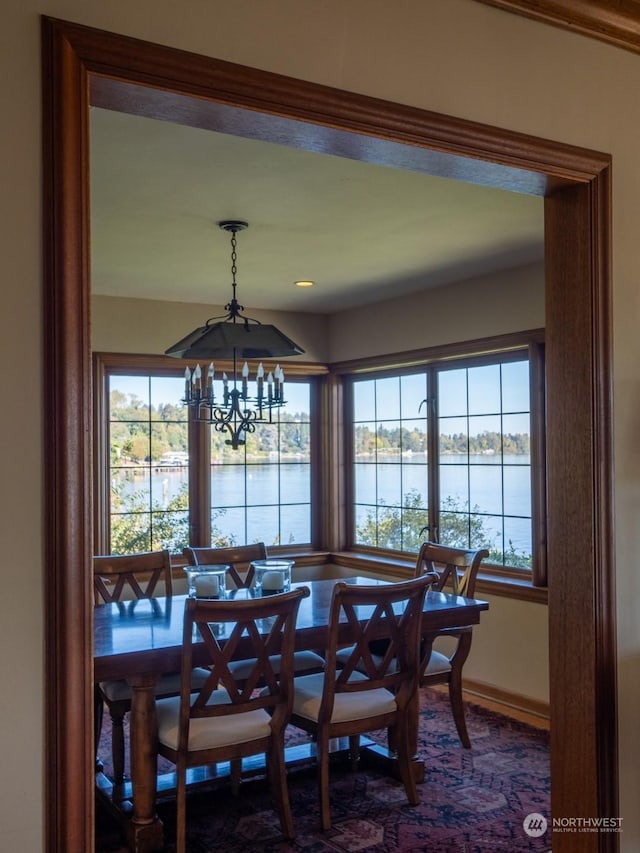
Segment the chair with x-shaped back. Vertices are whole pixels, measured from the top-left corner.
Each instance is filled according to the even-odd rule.
[[[177,853],[185,851],[186,817],[186,769],[227,761],[237,770],[243,757],[266,753],[268,777],[283,833],[290,840],[294,835],[284,759],[284,732],[291,714],[293,687],[293,660],[296,620],[301,599],[310,594],[307,586],[289,592],[264,598],[208,600],[188,598],[185,605],[182,658],[182,680],[180,696],[157,701],[158,752],[176,764],[177,790]],[[193,657],[197,647],[198,662],[209,665],[209,680],[195,693],[187,674],[194,664]],[[250,655],[253,665],[244,683],[238,683],[230,666],[237,654]],[[273,666],[275,656],[280,663],[277,673]],[[194,643],[195,631],[203,642]],[[265,684],[261,691],[255,689]]]
[[[93,556],[94,604],[116,604],[124,612],[135,607],[137,602],[148,598],[155,606],[158,597],[165,597],[170,601],[173,591],[170,553],[166,550],[123,555]],[[97,751],[101,728],[103,703],[107,705],[112,723],[112,760],[115,785],[124,782],[125,747],[123,725],[125,715],[130,711],[132,694],[127,681],[122,679],[98,683],[95,690],[95,734]],[[180,673],[169,673],[161,677],[155,688],[156,696],[178,695],[180,687]],[[203,683],[209,675],[207,670],[197,669],[191,674],[195,684]]]
[[[415,733],[411,730],[417,723],[419,644],[425,593],[432,580],[428,576],[403,582],[375,585],[362,585],[337,582],[333,591],[329,621],[325,673],[295,677],[292,724],[316,736],[319,767],[319,793],[322,828],[328,830],[331,825],[329,790],[329,741],[333,738],[348,736],[352,761],[357,761],[360,734],[386,727],[390,728],[398,757],[398,767],[409,803],[415,806],[419,801],[411,761],[411,746]],[[337,668],[337,650],[348,640],[355,641],[341,669]],[[376,659],[369,649],[373,640],[385,640],[386,650],[381,659]]]
[[[450,638],[454,648],[448,652],[432,649],[429,656],[424,658],[421,665],[421,686],[444,684],[448,685],[449,699],[456,728],[462,745],[467,749],[471,746],[465,719],[462,689],[462,669],[470,651],[472,639],[472,625],[461,628],[442,630],[437,636]],[[426,573],[437,574],[439,580],[432,586],[435,591],[448,592],[470,598],[474,595],[477,576],[482,560],[490,555],[487,549],[464,549],[427,541],[421,545],[416,564],[415,575],[419,577]]]
[[[191,565],[226,565],[228,575],[237,589],[250,589],[254,578],[253,561],[267,560],[267,549],[263,541],[246,545],[215,548],[185,546],[183,553]],[[301,674],[320,672],[324,667],[324,658],[309,649],[295,652],[294,659],[294,673]],[[239,660],[231,663],[236,679],[240,681],[244,679],[251,668],[251,661]],[[273,665],[278,665],[276,660]]]

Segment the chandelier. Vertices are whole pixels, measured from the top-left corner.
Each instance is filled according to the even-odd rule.
[[[273,411],[285,405],[284,392],[284,372],[278,363],[266,376],[262,359],[289,357],[304,353],[302,349],[274,326],[262,323],[243,314],[244,307],[238,303],[236,296],[237,254],[237,233],[249,227],[247,222],[232,220],[218,223],[221,229],[231,234],[232,300],[224,307],[228,314],[208,319],[204,326],[197,328],[165,352],[169,356],[187,359],[202,359],[204,368],[198,362],[193,369],[187,367],[185,371],[185,393],[182,401],[191,411],[194,420],[211,424],[218,432],[230,434],[225,443],[235,449],[245,444],[245,434],[254,432],[258,423],[272,423]],[[224,371],[216,378],[215,359],[233,359],[233,367],[231,377]],[[255,386],[251,380],[248,360],[260,360],[255,373]],[[238,363],[245,360],[239,374]],[[214,391],[218,384],[218,397]]]

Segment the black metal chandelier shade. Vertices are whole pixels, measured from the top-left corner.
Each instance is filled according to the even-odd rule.
[[[231,312],[226,320],[216,322],[208,321],[204,326],[197,328],[166,351],[167,355],[188,359],[205,359],[227,358],[256,359],[285,357],[301,354],[305,351],[273,325],[261,323],[236,315],[240,320],[230,321]]]
[[[272,421],[272,411],[284,405],[284,373],[278,364],[273,372],[269,372],[265,383],[263,366],[261,361],[256,372],[257,392],[251,397],[249,393],[249,369],[246,360],[238,379],[238,360],[280,358],[302,354],[304,350],[271,324],[264,324],[243,315],[244,308],[236,300],[237,247],[236,234],[249,226],[245,221],[220,221],[219,227],[231,234],[232,299],[225,307],[227,314],[223,317],[210,318],[205,325],[196,329],[165,351],[166,355],[186,359],[200,359],[211,362],[207,370],[205,363],[206,380],[199,362],[193,371],[188,367],[185,372],[185,395],[182,402],[191,408],[195,421],[210,423],[217,431],[229,433],[226,443],[235,449],[245,444],[245,435],[255,431],[256,423]],[[214,359],[233,359],[233,375],[229,378],[226,373],[222,374],[222,400],[216,399]]]

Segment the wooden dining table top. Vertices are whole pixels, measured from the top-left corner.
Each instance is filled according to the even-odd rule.
[[[157,675],[180,670],[183,635],[183,623],[185,595],[175,595],[169,598],[146,599],[97,605],[94,609],[94,677],[97,682],[144,674]],[[360,577],[315,580],[293,583],[292,588],[304,586],[309,587],[310,595],[301,601],[296,628],[296,648],[300,650],[313,649],[323,650],[326,644],[328,622],[333,589],[338,580],[348,584],[365,585],[387,584],[391,581]],[[435,634],[439,629],[478,624],[481,612],[489,608],[488,602],[432,591],[426,594],[422,632]],[[221,626],[219,639],[222,643],[231,626]],[[194,658],[197,665],[198,659],[197,640],[194,644]],[[239,597],[249,595],[249,591],[240,590],[236,593]],[[345,623],[345,643],[349,643],[348,627]],[[243,650],[240,646],[237,651],[241,655]]]

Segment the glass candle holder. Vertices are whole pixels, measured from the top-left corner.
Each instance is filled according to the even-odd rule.
[[[200,565],[196,566],[188,566],[183,569],[187,575],[188,581],[188,593],[189,597],[201,599],[222,599],[226,597],[226,577],[227,565]]]
[[[252,565],[254,568],[254,588],[257,596],[262,596],[276,594],[289,591],[291,587],[291,569],[294,564],[293,561],[279,560],[274,560],[253,561]]]

